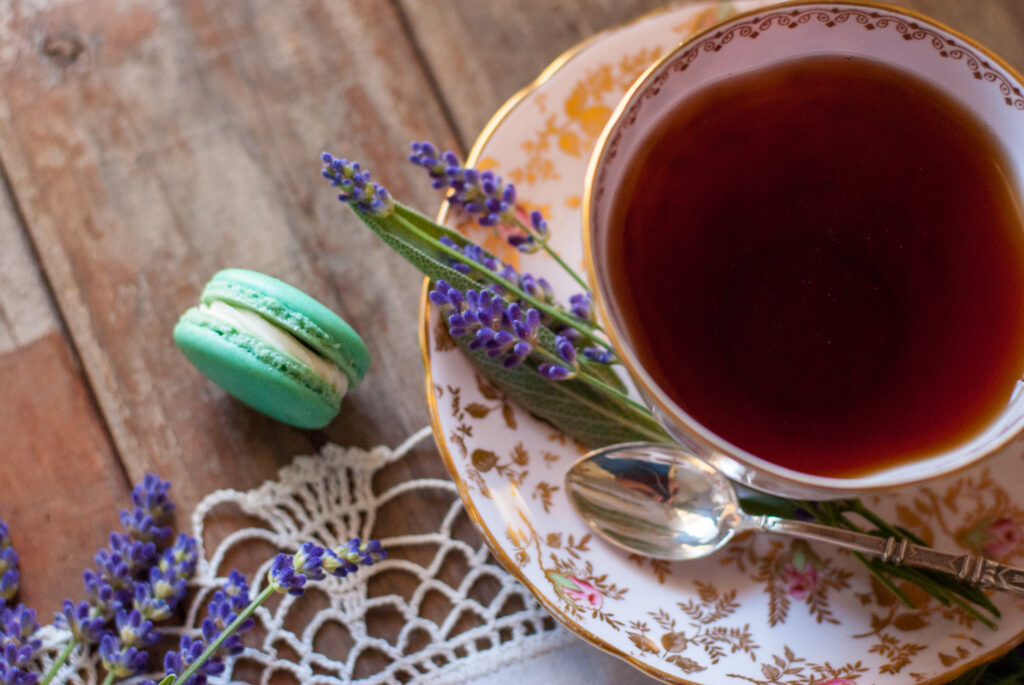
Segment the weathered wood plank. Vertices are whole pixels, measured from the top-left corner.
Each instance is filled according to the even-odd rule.
[[[21,558],[21,598],[48,617],[64,597],[82,597],[83,591],[75,566],[89,563],[95,550],[106,543],[106,531],[117,525],[117,508],[127,502],[128,487],[79,363],[66,338],[45,281],[8,193],[0,188],[0,517],[10,525],[13,542]]]
[[[289,455],[314,449],[325,437],[348,444],[395,443],[426,421],[416,338],[418,276],[345,212],[319,177],[318,153],[325,148],[363,160],[396,194],[430,208],[437,201],[402,158],[409,140],[424,137],[451,142],[445,123],[391,7],[374,2],[230,3],[68,0],[45,4],[15,3],[5,30],[12,42],[0,53],[0,152],[68,326],[132,479],[152,469],[173,481],[184,512],[216,486],[251,487],[270,477]],[[365,384],[345,402],[344,416],[321,435],[287,429],[244,408],[203,379],[174,348],[170,335],[177,316],[195,301],[204,282],[217,268],[246,266],[282,277],[330,305],[365,335],[374,353],[375,365]]]
[[[9,196],[4,190],[0,189],[0,355],[30,344],[44,335],[59,330],[59,320],[47,291],[43,277],[30,245],[19,222]]]
[[[510,95],[526,84],[560,53],[596,31],[628,21],[666,4],[657,0],[634,0],[618,3],[588,0],[552,4],[543,0],[493,0],[489,2],[457,0],[441,3],[426,3],[415,0],[399,0],[454,118],[460,141],[468,147],[493,113]],[[966,2],[959,0],[894,0],[890,4],[907,7],[931,16],[976,39],[1019,68],[1024,66],[1024,44],[1021,39],[1024,10],[1017,0]]]
[[[108,531],[118,528],[118,509],[129,504],[127,484],[77,363],[60,331],[52,329],[30,343],[0,355],[0,515],[10,526],[13,543],[21,558],[22,581],[20,599],[38,610],[42,618],[48,621],[64,597],[83,598],[80,570],[90,564],[95,551],[106,544]]]
[[[473,0],[456,0],[440,3],[399,0],[450,109],[462,144],[469,147],[492,115],[513,93],[530,82],[557,56],[597,31],[626,22],[665,5],[664,0],[577,0],[553,3],[542,0],[495,0],[484,2]]]

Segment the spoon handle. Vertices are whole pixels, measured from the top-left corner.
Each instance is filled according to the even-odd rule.
[[[1024,570],[995,562],[975,555],[946,553],[893,537],[883,538],[808,522],[796,521],[768,516],[758,516],[754,522],[758,529],[811,540],[826,542],[874,556],[891,563],[922,567],[952,574],[960,579],[976,585],[1024,594]]]

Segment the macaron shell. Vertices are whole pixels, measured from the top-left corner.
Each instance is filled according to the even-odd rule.
[[[183,315],[174,329],[174,340],[190,362],[217,385],[244,403],[280,421],[302,428],[316,429],[326,426],[339,412],[342,397],[333,387],[307,366],[247,333],[236,329],[193,308]]]
[[[297,289],[277,279],[245,269],[226,269],[215,274],[204,290],[200,299],[204,303],[217,300],[256,312],[289,332],[312,349],[338,365],[348,376],[351,388],[358,384],[368,371],[370,364],[369,350],[358,334],[344,321],[321,303]]]

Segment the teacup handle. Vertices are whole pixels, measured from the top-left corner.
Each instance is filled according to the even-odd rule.
[[[796,521],[768,516],[757,516],[752,523],[759,529],[806,539],[830,543],[877,557],[886,562],[926,568],[951,574],[971,584],[1024,594],[1024,570],[970,554],[953,554],[914,544],[905,539],[883,538],[808,522]]]

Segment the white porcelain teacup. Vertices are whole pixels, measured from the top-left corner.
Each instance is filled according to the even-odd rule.
[[[854,477],[844,478],[812,475],[778,465],[738,447],[699,423],[659,387],[630,344],[621,304],[611,284],[608,242],[615,198],[632,157],[661,119],[697,90],[717,81],[784,61],[815,55],[861,56],[912,73],[943,90],[977,116],[1000,142],[1009,161],[1018,198],[1024,195],[1024,93],[1020,75],[980,45],[928,18],[900,9],[855,2],[798,2],[767,8],[732,18],[686,41],[645,72],[621,102],[598,143],[588,170],[584,206],[585,251],[601,315],[617,350],[658,419],[675,438],[731,478],[755,488],[787,497],[820,499],[852,496],[950,474],[974,463],[1002,448],[1024,428],[1024,393],[1015,392],[1002,413],[981,430],[952,449]]]

